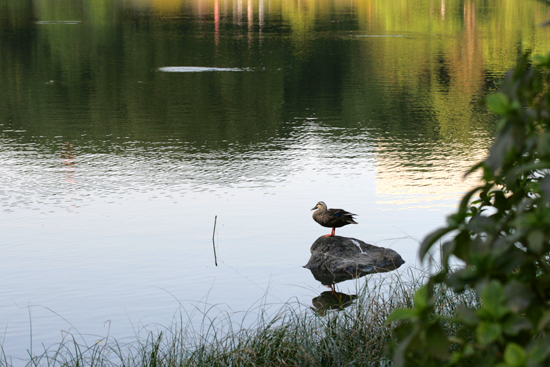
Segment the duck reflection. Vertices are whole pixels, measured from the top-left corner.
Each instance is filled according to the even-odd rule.
[[[337,292],[331,287],[334,290],[322,292],[319,296],[312,299],[313,306],[311,309],[315,311],[319,316],[324,316],[328,310],[342,310],[351,305],[356,297],[358,295],[350,295],[343,293]]]

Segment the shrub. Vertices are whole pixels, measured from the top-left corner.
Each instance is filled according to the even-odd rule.
[[[516,68],[508,73],[499,92],[486,98],[487,106],[500,117],[494,142],[486,159],[472,167],[470,171],[483,170],[483,183],[465,194],[456,212],[448,217],[447,225],[431,233],[422,243],[419,254],[424,259],[437,244],[441,244],[441,270],[430,277],[426,285],[419,289],[414,296],[414,308],[395,311],[388,319],[399,322],[396,332],[398,339],[392,350],[395,366],[415,365],[432,366],[550,366],[550,130],[550,54],[531,58],[526,54],[520,59]],[[445,325],[440,317],[435,317],[434,288],[447,285],[457,294],[472,289],[481,299],[479,304],[459,306],[454,321],[456,332],[451,335],[444,330]],[[453,270],[450,265],[457,262],[461,264],[459,270]]]

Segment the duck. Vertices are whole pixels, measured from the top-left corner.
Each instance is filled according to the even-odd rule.
[[[326,204],[322,201],[319,201],[314,208],[310,209],[315,211],[312,216],[314,220],[322,226],[332,228],[332,232],[324,237],[330,237],[335,235],[335,228],[342,227],[349,224],[358,224],[353,217],[357,215],[342,209],[333,209],[335,208],[328,209]]]

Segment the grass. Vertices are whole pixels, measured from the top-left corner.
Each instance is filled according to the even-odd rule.
[[[385,320],[394,309],[412,307],[414,291],[425,281],[427,274],[411,271],[405,277],[397,272],[365,277],[357,281],[357,296],[354,302],[340,310],[320,310],[301,304],[288,303],[283,305],[273,314],[268,314],[266,305],[262,304],[244,314],[244,318],[255,318],[252,327],[241,328],[231,314],[210,315],[211,311],[204,312],[202,325],[196,331],[183,311],[170,327],[162,327],[147,333],[145,338],[138,338],[124,343],[107,337],[91,345],[82,344],[70,333],[58,344],[47,348],[39,355],[30,356],[26,366],[126,366],[130,367],[187,366],[392,366],[385,352],[387,346],[393,339],[392,325]],[[471,294],[457,296],[442,288],[439,292],[438,310],[440,314],[452,317],[457,304],[477,302]],[[0,349],[0,367],[13,367],[12,361]],[[319,300],[317,307],[322,303],[335,298],[328,292],[324,292],[325,300]],[[328,308],[336,306],[333,301]]]

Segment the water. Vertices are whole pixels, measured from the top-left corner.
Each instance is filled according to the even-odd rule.
[[[359,225],[342,227],[335,232],[398,251],[406,261],[401,270],[420,265],[416,257],[418,241],[445,221],[463,193],[478,182],[475,174],[463,180],[464,171],[484,157],[492,139],[495,120],[478,102],[497,87],[498,81],[514,63],[518,50],[547,51],[550,45],[549,32],[535,26],[550,17],[549,9],[535,2],[511,1],[506,3],[466,1],[379,3],[375,1],[294,4],[284,2],[76,1],[70,0],[25,2],[2,0],[0,16],[0,224],[1,241],[0,274],[3,281],[0,344],[15,361],[27,358],[27,348],[36,354],[70,334],[92,341],[109,333],[118,338],[130,338],[143,327],[169,326],[182,308],[234,312],[246,311],[261,301],[278,304],[293,300],[307,305],[325,289],[302,266],[308,261],[310,246],[317,237],[331,230],[316,225],[309,210],[319,201],[357,213]],[[339,283],[339,291],[354,293],[355,282]],[[215,243],[218,266],[214,263],[212,238],[216,215]]]

